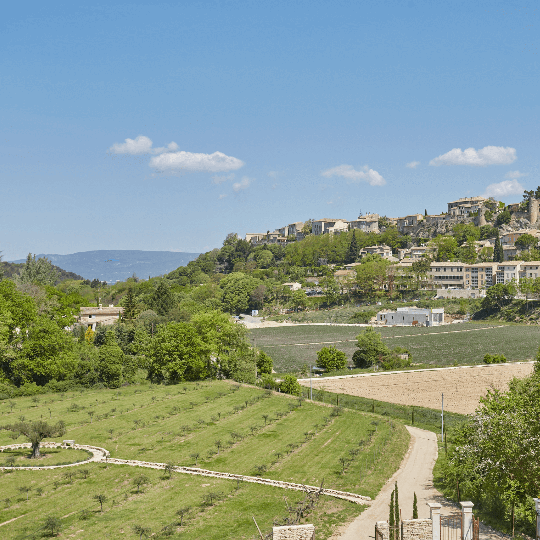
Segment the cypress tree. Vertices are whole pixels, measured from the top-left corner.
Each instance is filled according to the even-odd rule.
[[[418,519],[418,507],[417,496],[415,492],[414,491],[413,506],[413,514],[412,518],[414,519]]]
[[[133,292],[131,287],[129,287],[126,296],[124,303],[124,309],[122,317],[124,320],[131,321],[135,319],[136,313],[136,306],[134,297]]]
[[[347,261],[345,261],[349,264],[355,262],[358,257],[358,255],[359,251],[356,236],[355,231],[353,228],[353,233],[351,241],[349,245],[347,256]]]
[[[389,540],[398,540],[394,538],[395,513],[394,506],[394,494],[395,490],[393,490],[391,494],[390,508],[389,517]]]
[[[400,518],[399,504],[398,497],[398,485],[396,480],[395,485],[394,507],[395,515],[395,523],[396,529],[395,540],[399,540],[400,536],[399,532]]]
[[[504,258],[504,254],[498,231],[497,231],[495,239],[495,243],[493,255],[493,262],[503,262]]]

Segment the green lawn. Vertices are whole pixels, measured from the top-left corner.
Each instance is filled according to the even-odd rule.
[[[75,393],[40,395],[39,401],[22,398],[0,402],[0,424],[8,424],[23,416],[28,420],[40,419],[65,420],[68,432],[63,438],[107,448],[113,457],[194,466],[196,457],[198,466],[210,469],[291,481],[334,488],[375,497],[387,478],[396,470],[408,446],[409,436],[402,424],[389,418],[345,409],[336,414],[333,408],[222,381],[172,386],[143,386]],[[293,505],[306,497],[303,493],[225,480],[174,474],[170,480],[163,471],[92,463],[68,470],[77,472],[71,479],[63,469],[47,471],[6,471],[0,475],[0,523],[17,518],[1,528],[1,538],[22,538],[31,534],[47,514],[61,517],[64,530],[60,537],[91,538],[137,538],[131,527],[138,524],[157,532],[168,525],[183,538],[256,538],[253,515],[263,531],[268,532],[275,518],[283,519],[288,515],[283,496]],[[317,525],[317,538],[328,538],[335,526],[361,512],[361,506],[323,496],[315,511],[306,520]],[[186,506],[191,507],[186,523],[180,529],[175,511]],[[148,477],[149,482],[139,494],[132,479],[143,474]],[[93,496],[103,493],[107,498],[102,514]],[[13,444],[7,433],[0,430],[0,445]],[[213,503],[204,502],[210,493],[215,495]],[[0,463],[8,455],[0,455]]]
[[[389,347],[401,346],[410,350],[415,364],[438,366],[448,366],[456,364],[481,364],[485,354],[504,354],[509,361],[529,360],[534,358],[540,344],[540,330],[539,326],[517,325],[504,325],[465,323],[461,324],[427,328],[397,327],[377,328]],[[254,329],[250,331],[251,340],[274,359],[274,369],[278,372],[297,372],[305,365],[316,365],[317,353],[322,347],[333,345],[345,352],[350,361],[355,350],[356,337],[363,329],[359,327],[337,326],[300,326]]]

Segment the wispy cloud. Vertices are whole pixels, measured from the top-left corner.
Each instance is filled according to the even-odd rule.
[[[524,187],[515,179],[511,180],[506,180],[488,185],[483,196],[485,197],[504,198],[513,195],[521,195],[524,191]]]
[[[220,176],[216,175],[212,176],[212,183],[218,185],[224,182],[229,180],[233,180],[235,177],[235,173],[230,173],[230,174],[222,176]]]
[[[169,143],[167,146],[163,147],[152,148],[153,144],[151,139],[142,135],[140,135],[133,139],[126,138],[124,143],[115,143],[108,149],[109,153],[134,155],[149,154],[159,154],[178,150],[178,145],[174,142]]]
[[[246,176],[244,176],[239,182],[235,182],[233,185],[233,190],[236,192],[247,189],[251,184],[252,183],[252,179],[251,179]]]
[[[407,169],[408,168],[414,169],[417,168],[420,163],[419,161],[413,161],[406,164]]]
[[[237,158],[228,156],[221,152],[217,151],[211,154],[197,153],[178,151],[179,147],[174,141],[165,146],[153,148],[153,141],[144,135],[140,135],[134,139],[126,138],[124,143],[115,143],[108,149],[108,153],[134,155],[150,154],[155,156],[150,159],[149,165],[159,172],[167,172],[171,173],[184,172],[225,172],[239,169],[244,166],[244,162]],[[213,177],[213,182],[218,184],[226,180],[234,178],[235,175],[223,177]]]
[[[347,179],[351,183],[366,181],[373,186],[382,186],[386,184],[385,179],[376,171],[367,166],[361,167],[361,170],[355,170],[353,166],[344,164],[339,166],[322,171],[320,176],[327,177],[339,176]]]
[[[510,171],[505,174],[505,178],[509,178],[514,179],[520,178],[526,176],[528,176],[528,173],[522,173],[518,170],[514,171]]]
[[[516,149],[509,147],[487,146],[478,150],[471,148],[463,150],[459,148],[455,148],[446,153],[431,160],[429,164],[433,166],[448,165],[460,165],[477,166],[500,165],[513,163],[517,158],[516,153]]]
[[[220,172],[236,170],[244,166],[244,162],[234,157],[228,156],[220,152],[215,152],[211,154],[195,153],[180,151],[181,152],[164,153],[158,156],[153,157],[150,161],[150,166],[162,172],[199,172],[203,171],[210,172]]]
[[[277,178],[278,174],[278,172],[276,171],[270,171],[269,173],[268,171],[268,176],[272,178]]]
[[[219,196],[219,200],[221,200],[227,197],[227,195],[225,194],[220,194]]]

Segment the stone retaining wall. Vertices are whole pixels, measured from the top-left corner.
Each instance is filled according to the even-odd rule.
[[[402,540],[432,540],[432,519],[413,519],[411,520],[402,520]]]
[[[413,519],[411,520],[403,520],[401,523],[401,540],[432,540],[432,519]],[[386,520],[377,522],[375,527],[377,532],[381,535],[381,540],[389,540],[389,524]]]
[[[297,525],[273,527],[272,533],[272,540],[314,540],[315,536],[315,527],[311,524],[306,524],[304,525]]]

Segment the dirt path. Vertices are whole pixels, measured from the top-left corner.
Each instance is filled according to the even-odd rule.
[[[413,495],[415,491],[418,499],[418,515],[420,519],[429,518],[429,511],[428,502],[436,502],[442,505],[441,514],[447,515],[459,512],[461,508],[444,498],[433,486],[433,469],[438,455],[437,436],[432,432],[409,426],[406,426],[411,436],[409,449],[399,469],[388,481],[371,505],[351,523],[342,527],[333,535],[331,540],[374,540],[374,530],[376,521],[387,521],[389,517],[389,507],[390,497],[396,481],[398,482],[399,496],[399,502],[403,519],[412,519]],[[500,540],[510,538],[481,524],[479,537],[483,540]]]
[[[485,396],[490,388],[507,390],[509,382],[515,377],[522,378],[531,374],[534,368],[534,362],[517,362],[504,364],[439,368],[398,372],[388,372],[313,379],[313,388],[319,388],[332,392],[352,395],[404,405],[414,405],[436,409],[441,408],[441,394],[444,393],[444,410],[464,414],[472,414],[478,406],[480,397]],[[305,386],[310,386],[309,378],[298,381]]]

